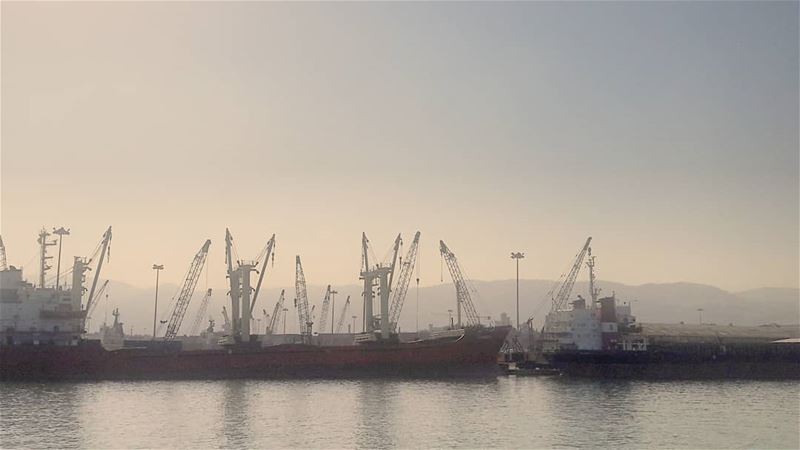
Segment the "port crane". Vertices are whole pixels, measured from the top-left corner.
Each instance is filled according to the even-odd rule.
[[[251,337],[250,328],[254,308],[266,271],[267,262],[274,259],[275,234],[273,234],[262,251],[254,261],[244,261],[239,259],[230,230],[226,228],[225,245],[225,260],[227,267],[227,275],[230,284],[231,310],[231,331],[234,341],[244,340],[249,342]],[[260,274],[255,290],[250,287],[250,275],[253,270]],[[261,261],[261,271],[255,268]]]
[[[359,278],[364,280],[363,294],[364,298],[364,310],[365,332],[372,333],[376,330],[376,323],[378,321],[382,339],[389,338],[391,327],[389,322],[390,312],[389,298],[400,246],[402,241],[399,233],[393,245],[393,254],[390,265],[386,265],[380,262],[371,267],[369,262],[370,246],[366,234],[362,232],[362,267]],[[380,298],[380,314],[376,317],[373,312],[374,289],[377,279],[378,285],[378,294]],[[377,317],[381,319],[376,321]]]
[[[331,285],[327,285],[326,292],[322,304],[320,323],[318,328],[319,332],[324,332],[327,328],[327,319],[328,313],[330,309],[331,298],[332,294]]]
[[[112,236],[112,229],[110,225],[103,235],[99,248],[100,248],[100,254],[89,295],[87,299],[86,310],[90,310],[94,299],[97,284],[104,260],[108,257],[110,259],[110,249],[109,247]],[[80,263],[78,273],[74,273],[75,276],[82,277],[83,270],[86,270],[86,266],[92,262],[97,255],[97,250],[85,265]]]
[[[466,327],[472,327],[480,326],[480,318],[476,311],[469,291],[469,287],[454,253],[448,248],[444,242],[440,240],[440,252],[447,265],[456,289],[457,297],[457,327],[462,329],[462,309],[466,318]]]
[[[348,296],[340,314],[339,319],[336,326],[335,333],[340,333],[343,327],[345,321],[347,317],[347,313],[349,308],[350,302],[350,296]]]
[[[168,321],[164,340],[169,341],[174,340],[177,335],[185,315],[206,260],[211,241],[207,240],[195,256],[188,270],[183,284],[174,304],[174,309]]]
[[[389,317],[392,332],[396,331],[399,317],[405,299],[416,262],[418,254],[418,247],[420,235],[420,231],[417,231],[407,253],[404,261],[401,256],[400,263],[401,267],[397,285],[392,292],[392,298]]]
[[[570,271],[565,277],[556,294],[552,299],[552,307],[551,312],[554,312],[563,309],[569,298],[579,272],[583,264],[583,261],[589,249],[592,238],[589,237],[575,259]],[[592,279],[592,286],[594,283]]]
[[[268,261],[272,260],[272,264],[274,265],[274,255],[273,251],[275,244],[275,234],[273,234],[267,243],[264,250],[259,255],[256,259],[256,265],[260,261],[262,261],[261,269],[259,273],[259,277],[253,296],[252,302],[250,308],[250,315],[252,318],[252,313],[257,300],[266,270],[267,264]]]
[[[276,304],[273,310],[273,314],[271,315],[269,324],[267,329],[267,333],[274,334],[275,328],[278,324],[283,307],[285,296],[285,290],[282,289],[280,295],[279,299]]]
[[[300,256],[296,255],[296,291],[295,306],[297,309],[300,333],[304,340],[309,339],[312,334],[312,330],[313,322],[309,308],[305,278],[301,262]]]
[[[109,280],[105,280],[101,287],[97,290],[96,295],[97,297],[101,297],[109,283]],[[98,303],[100,302],[93,302],[90,308],[86,310],[86,319],[90,318]]]
[[[208,288],[202,300],[199,308],[196,314],[191,328],[190,329],[190,335],[195,335],[199,330],[201,324],[203,323],[210,300],[212,292],[212,288]]]

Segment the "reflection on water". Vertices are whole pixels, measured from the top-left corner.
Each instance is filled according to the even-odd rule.
[[[800,446],[800,383],[759,381],[693,382],[592,381],[561,378],[501,378],[485,380],[433,381],[429,380],[289,381],[233,380],[229,381],[57,383],[0,383],[0,447],[53,448],[155,448],[224,447],[381,448],[458,447],[465,448],[570,446],[574,447],[793,448]]]

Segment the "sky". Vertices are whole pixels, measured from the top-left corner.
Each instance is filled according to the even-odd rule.
[[[707,283],[732,291],[768,286],[798,287],[800,239],[798,109],[798,2],[391,3],[107,2],[24,3],[2,2],[0,9],[0,229],[11,265],[24,266],[27,279],[36,280],[37,230],[63,226],[73,231],[64,241],[64,261],[92,252],[106,227],[113,226],[112,254],[103,276],[141,286],[153,284],[152,263],[165,264],[162,279],[178,284],[204,240],[213,239],[207,267],[213,285],[224,284],[224,231],[230,227],[242,257],[254,258],[274,232],[277,240],[275,265],[266,283],[293,284],[295,254],[301,255],[309,284],[357,284],[362,231],[367,233],[378,256],[383,256],[399,232],[410,242],[415,230],[421,230],[420,284],[431,285],[450,280],[437,252],[443,238],[471,279],[489,280],[515,277],[511,251],[522,251],[521,278],[555,279],[563,272],[588,236],[592,236],[599,278],[631,284],[669,282]]]

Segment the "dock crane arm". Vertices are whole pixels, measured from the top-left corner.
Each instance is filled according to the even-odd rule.
[[[103,236],[101,243],[101,249],[100,258],[96,269],[86,305],[87,311],[91,308],[97,284],[99,278],[103,263],[106,258],[110,241],[112,237],[112,229],[110,225]]]
[[[305,278],[299,254],[296,257],[296,304],[300,329],[300,334],[306,336],[311,336],[313,323],[309,309]]]
[[[393,281],[395,272],[396,264],[398,257],[399,250],[402,243],[401,234],[398,234],[393,246],[393,253],[392,262],[390,266],[389,278],[388,283],[389,291],[393,290]]]
[[[186,275],[183,285],[179,293],[172,313],[168,322],[166,333],[164,339],[166,341],[174,340],[177,335],[187,310],[206,259],[211,241],[207,240],[195,256]]]
[[[467,326],[480,326],[480,319],[475,309],[467,283],[465,278],[454,253],[447,247],[443,241],[440,241],[440,251],[442,256],[446,262],[457,292],[457,297],[458,307],[464,310],[466,317]]]
[[[331,287],[332,286],[328,285],[326,291],[323,301],[322,306],[321,313],[320,324],[318,328],[319,332],[324,332],[327,328],[327,318],[330,307],[331,297]]]
[[[397,323],[407,292],[417,259],[420,234],[421,232],[417,231],[407,253],[405,260],[401,259],[401,268],[397,286],[393,293],[390,309],[390,325],[393,331],[397,329]]]
[[[335,333],[340,333],[343,327],[349,307],[350,303],[350,296],[348,296],[346,300],[345,304],[343,307],[337,323]]]
[[[108,286],[109,280],[105,280],[103,284],[101,286],[97,291],[96,293],[96,297],[101,297],[107,286]],[[90,317],[95,309],[99,302],[93,302],[91,306],[91,307],[86,309],[87,312],[86,317]]]
[[[279,299],[276,303],[273,312],[272,316],[270,318],[269,328],[269,332],[274,333],[275,327],[277,326],[283,306],[284,302],[285,294],[285,290],[281,290],[281,293]]]
[[[254,309],[266,270],[267,267],[267,263],[272,256],[274,262],[274,256],[273,251],[275,243],[275,233],[269,240],[266,246],[266,253],[262,263],[261,269],[259,275],[259,277],[254,293],[250,308],[250,315],[252,318],[252,313]]]
[[[199,308],[196,314],[191,328],[190,329],[190,335],[195,335],[199,330],[200,325],[203,323],[210,299],[212,293],[212,289],[208,288],[203,298]]]
[[[568,300],[585,257],[588,251],[592,238],[589,237],[575,259],[571,269],[561,285],[556,295],[552,300],[552,307],[551,311],[556,311],[560,310],[564,307]]]

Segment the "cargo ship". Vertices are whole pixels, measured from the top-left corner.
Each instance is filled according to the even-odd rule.
[[[640,324],[632,313],[630,303],[617,301],[615,294],[600,298],[594,272],[595,259],[591,254],[590,237],[573,263],[573,268],[553,298],[553,303],[541,333],[539,361],[527,363],[534,365],[544,360],[553,368],[566,375],[605,378],[688,379],[721,378],[788,379],[800,379],[800,341],[797,327],[745,327],[673,324]],[[567,301],[574,279],[588,254],[587,264],[589,271],[589,302],[580,295],[572,301]],[[526,361],[519,365],[525,367]]]
[[[251,314],[274,246],[274,235],[258,258],[263,262],[256,288],[250,286],[250,275],[259,262],[235,260],[230,232],[226,232],[226,260],[230,284],[231,315],[226,314],[225,332],[211,349],[184,350],[177,336],[206,258],[210,242],[206,241],[193,259],[182,287],[172,300],[163,335],[148,341],[125,341],[119,310],[114,310],[114,324],[101,327],[100,340],[86,339],[86,321],[96,305],[97,287],[103,263],[110,253],[111,228],[109,228],[92,256],[73,260],[71,288],[56,282],[49,284],[47,247],[56,244],[45,229],[40,234],[40,274],[38,286],[23,280],[22,270],[5,264],[5,248],[0,244],[3,266],[0,270],[0,380],[85,380],[174,379],[364,377],[384,376],[447,377],[496,374],[496,356],[512,327],[491,327],[480,324],[454,256],[448,249],[446,257],[451,268],[457,293],[457,319],[449,328],[425,338],[401,342],[397,329],[397,320],[414,266],[419,238],[417,233],[405,259],[397,257],[401,238],[396,239],[391,263],[370,263],[369,241],[362,235],[364,258],[360,277],[364,282],[364,328],[349,345],[322,346],[315,337],[300,257],[296,257],[296,306],[301,342],[271,345],[261,336],[250,333]],[[381,313],[373,314],[373,298],[376,287]],[[85,272],[95,271],[90,287],[85,287]],[[393,284],[396,267],[399,273]]]

